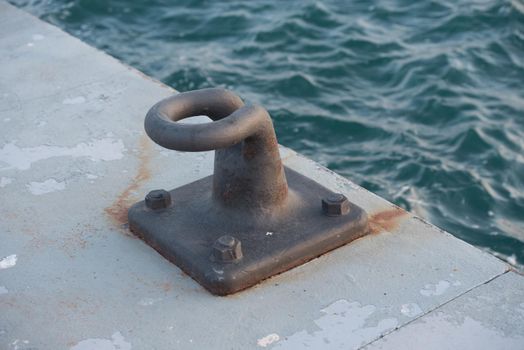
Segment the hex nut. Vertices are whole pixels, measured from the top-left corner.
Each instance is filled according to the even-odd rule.
[[[241,245],[241,242],[237,239],[229,235],[225,235],[218,238],[213,245],[213,260],[221,262],[233,262],[241,259],[243,256]]]
[[[145,203],[148,208],[154,210],[162,209],[166,208],[171,205],[171,196],[169,192],[165,190],[159,189],[161,190],[155,190],[151,191],[146,195],[145,199]]]
[[[345,195],[338,193],[333,193],[327,197],[322,200],[322,209],[325,215],[334,217],[337,216],[347,215],[350,211],[350,205],[349,201]]]

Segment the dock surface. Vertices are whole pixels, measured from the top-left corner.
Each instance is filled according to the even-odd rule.
[[[127,227],[127,208],[152,189],[163,188],[169,190],[213,174],[213,154],[168,151],[152,143],[143,130],[144,115],[154,103],[177,92],[46,23],[0,0],[0,311],[0,349],[120,349],[360,349],[524,349],[524,278],[499,259],[462,241],[287,148],[280,148],[285,165],[346,196],[369,213],[372,234],[244,291],[227,297],[215,297],[140,240],[133,237]]]

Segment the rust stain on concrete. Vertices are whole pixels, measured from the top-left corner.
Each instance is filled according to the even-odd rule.
[[[387,231],[391,232],[397,229],[403,218],[409,214],[408,212],[399,207],[395,207],[390,209],[384,210],[370,215],[368,223],[369,225],[369,234],[375,234],[379,233],[383,231]]]
[[[128,223],[127,213],[131,205],[138,201],[135,194],[142,184],[145,181],[149,179],[151,175],[150,170],[151,150],[152,146],[151,142],[145,134],[141,138],[139,144],[139,152],[138,154],[139,164],[137,172],[129,184],[113,203],[110,207],[106,208],[105,211],[115,222],[121,225]]]

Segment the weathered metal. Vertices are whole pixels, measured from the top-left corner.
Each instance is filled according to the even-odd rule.
[[[145,198],[145,203],[148,208],[154,210],[167,208],[171,203],[171,197],[170,193],[164,190],[153,190],[148,193]]]
[[[245,105],[239,97],[229,91],[221,89],[204,89],[175,95],[158,103],[150,109],[145,120],[145,128],[148,135],[158,144],[169,149],[193,152],[215,150],[213,186],[213,195],[215,200],[224,206],[242,208],[246,207],[267,210],[273,206],[281,204],[287,197],[287,184],[279,154],[277,142],[271,119],[265,109],[259,106]],[[205,115],[211,118],[214,122],[203,124],[185,124],[173,122],[199,115]]]
[[[322,200],[322,208],[325,215],[330,216],[337,216],[344,215],[348,214],[350,210],[350,206],[349,201],[343,194],[337,193],[329,196],[323,199]]]
[[[215,242],[213,246],[213,253],[212,258],[219,262],[231,262],[239,260],[243,257],[241,246],[241,242],[234,237],[227,235],[225,235],[218,238]]]
[[[366,213],[342,195],[334,193],[317,183],[283,166],[279,153],[277,141],[270,116],[261,106],[245,105],[239,97],[229,91],[220,89],[205,89],[178,94],[161,101],[151,108],[145,119],[145,131],[157,144],[170,149],[185,151],[206,151],[215,149],[214,175],[171,191],[151,191],[144,202],[136,203],[129,211],[130,229],[168,259],[177,265],[214,294],[225,295],[244,289],[266,278],[294,267],[366,234],[368,230]],[[197,115],[208,115],[214,121],[204,124],[184,124],[175,122]]]

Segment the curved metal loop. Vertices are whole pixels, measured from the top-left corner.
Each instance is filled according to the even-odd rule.
[[[252,105],[244,105],[243,101],[235,94],[223,89],[212,88],[181,93],[165,99],[154,105],[147,114],[145,120],[145,129],[150,138],[163,147],[174,150],[194,152],[225,148],[238,143],[245,139],[258,133],[269,125],[272,129],[271,120],[266,110],[260,106]],[[212,122],[200,124],[175,123],[180,120],[201,115],[205,115],[211,118]]]
[[[130,229],[213,293],[224,295],[239,291],[273,275],[299,265],[367,233],[367,217],[364,211],[351,203],[344,196],[332,197],[332,192],[314,181],[283,166],[275,133],[270,116],[262,107],[246,106],[238,96],[225,90],[207,89],[178,94],[159,102],[148,112],[145,122],[146,131],[155,142],[167,148],[186,151],[205,151],[214,149],[214,173],[174,190],[150,193],[145,201],[133,206],[129,212]],[[203,124],[177,123],[180,119],[207,114],[214,122]],[[278,231],[277,237],[267,239],[270,231]],[[323,202],[324,215],[320,206],[320,198],[326,198]],[[287,175],[293,185],[288,188]],[[173,172],[165,172],[164,176],[170,176]],[[222,270],[215,274],[217,265]],[[169,164],[177,163],[174,158]],[[338,216],[333,219],[326,215]]]
[[[259,106],[246,106],[238,96],[226,90],[220,89],[202,89],[178,94],[160,101],[148,111],[145,121],[145,130],[152,140],[166,148],[182,151],[203,151],[216,150],[215,155],[213,182],[213,198],[221,204],[247,209],[273,206],[283,202],[287,197],[288,189],[283,166],[280,158],[277,141],[270,116],[265,109]],[[206,115],[211,118],[212,122],[200,124],[176,123],[180,120],[198,115]]]

